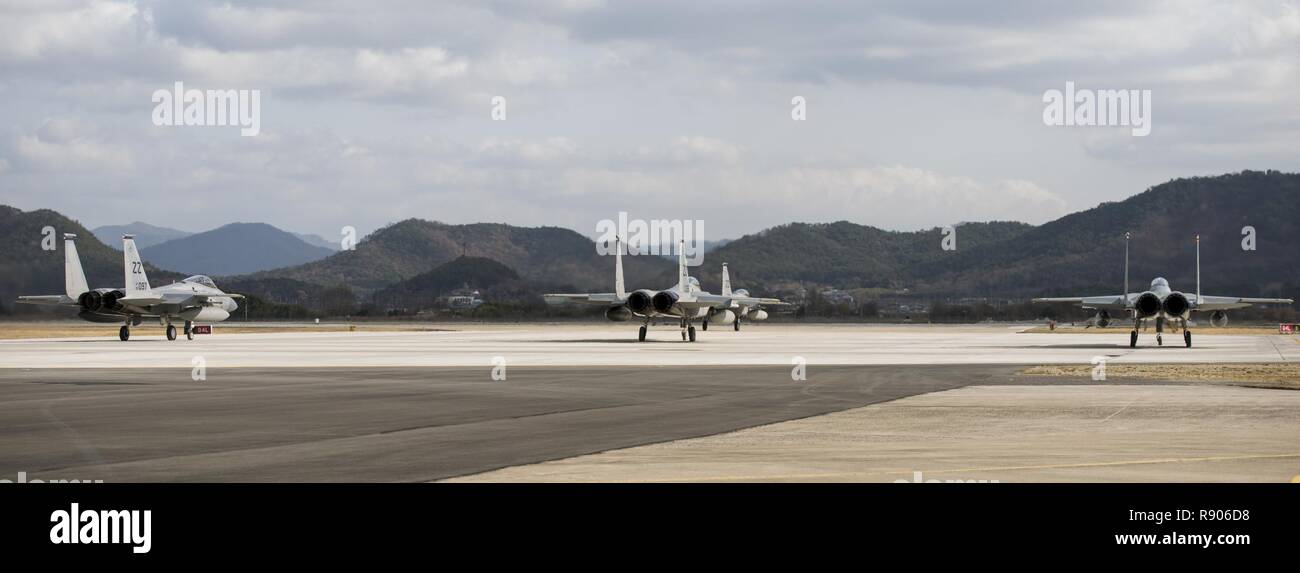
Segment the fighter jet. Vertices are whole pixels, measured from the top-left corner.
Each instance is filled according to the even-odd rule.
[[[702,323],[702,329],[707,331],[710,321],[715,320],[724,323],[731,323],[736,331],[740,330],[741,320],[762,321],[768,317],[767,311],[762,309],[761,305],[784,305],[788,304],[777,299],[767,298],[756,298],[750,297],[748,291],[744,289],[732,290],[727,263],[722,264],[722,277],[721,296],[726,297],[732,297],[732,302],[728,307],[710,308],[707,315]]]
[[[1133,329],[1130,334],[1130,347],[1136,347],[1139,327],[1154,318],[1156,329],[1157,345],[1163,345],[1162,334],[1166,323],[1172,321],[1182,328],[1185,347],[1192,347],[1192,336],[1187,324],[1192,312],[1210,312],[1210,324],[1217,327],[1226,326],[1228,320],[1226,310],[1245,308],[1255,304],[1294,304],[1293,299],[1214,296],[1201,296],[1199,234],[1196,238],[1196,292],[1192,294],[1172,290],[1167,279],[1155,278],[1146,292],[1128,292],[1129,278],[1128,241],[1131,235],[1126,232],[1124,294],[1081,297],[1047,298],[1035,298],[1032,302],[1072,302],[1081,303],[1083,309],[1098,310],[1095,321],[1098,326],[1105,327],[1112,321],[1111,313],[1127,313],[1133,321]]]
[[[735,322],[737,317],[727,315],[743,308],[745,313],[760,304],[781,304],[778,299],[750,297],[746,294],[715,295],[701,290],[697,279],[689,276],[683,242],[679,251],[678,283],[670,288],[658,291],[643,289],[627,292],[624,285],[621,241],[616,240],[615,293],[545,294],[544,298],[549,305],[572,302],[606,306],[606,319],[619,322],[637,319],[642,320],[637,339],[644,343],[651,320],[670,319],[680,323],[682,341],[696,342],[696,332],[692,322],[699,320],[706,321],[712,312],[724,320]],[[730,290],[728,282],[725,290]]]
[[[76,234],[66,233],[65,238],[65,295],[19,296],[18,303],[56,305],[80,308],[79,317],[90,322],[123,323],[118,335],[123,342],[129,339],[131,326],[139,326],[144,318],[157,319],[165,329],[167,340],[176,340],[177,332],[172,323],[183,321],[186,338],[193,341],[195,322],[217,322],[225,320],[238,307],[234,300],[244,295],[222,292],[207,275],[194,275],[179,282],[151,289],[132,235],[123,235],[124,272],[125,288],[89,288],[80,262],[75,243]]]

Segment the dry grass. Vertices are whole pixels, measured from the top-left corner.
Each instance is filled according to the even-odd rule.
[[[243,326],[233,324],[225,325],[214,325],[214,332],[220,334],[252,333],[257,334],[318,332],[410,332],[446,330],[419,324],[322,324]],[[0,323],[0,339],[64,338],[71,337],[118,337],[119,325],[112,324],[51,322],[53,323]],[[133,332],[160,334],[164,329],[155,322],[148,322],[132,328]]]
[[[1087,334],[1126,335],[1131,329],[1131,325],[1112,323],[1109,327],[1105,328],[1063,325],[1058,324],[1054,331],[1045,325],[1037,326],[1021,331],[1025,333]],[[1277,325],[1270,326],[1232,326],[1220,328],[1206,326],[1189,328],[1195,334],[1234,335],[1279,335]],[[1143,334],[1155,334],[1154,325],[1148,329],[1138,331]],[[1172,333],[1177,332],[1170,326],[1166,326],[1166,333]]]
[[[1265,388],[1300,389],[1300,363],[1228,363],[1224,364],[1107,364],[1105,372],[1108,382],[1120,379],[1215,383]],[[1084,378],[1091,379],[1093,365],[1042,365],[1021,370],[1018,375]]]

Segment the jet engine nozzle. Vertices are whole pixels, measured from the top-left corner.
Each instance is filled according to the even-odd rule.
[[[655,310],[660,313],[668,313],[674,304],[678,301],[679,297],[675,292],[669,291],[662,291],[655,294],[653,298],[653,306]]]
[[[633,291],[628,297],[627,302],[627,307],[633,312],[644,315],[654,306],[652,301],[653,295],[652,291],[642,290]]]
[[[93,312],[99,310],[102,306],[103,302],[103,298],[100,292],[96,291],[89,291],[82,294],[78,297],[78,302],[84,310]]]
[[[1190,303],[1185,295],[1179,292],[1174,292],[1166,296],[1163,302],[1163,308],[1166,314],[1171,317],[1184,317],[1187,313],[1190,307]]]
[[[1158,296],[1154,293],[1149,291],[1141,294],[1135,301],[1134,308],[1139,318],[1147,318],[1156,315],[1161,309],[1161,302]]]
[[[1228,316],[1226,312],[1221,310],[1212,312],[1210,319],[1211,325],[1215,327],[1226,327],[1228,323]]]
[[[118,300],[124,297],[125,293],[119,290],[114,290],[103,293],[101,297],[102,303],[101,308],[105,310],[116,310],[121,306],[118,302]]]
[[[604,316],[610,321],[621,322],[632,320],[633,314],[626,306],[615,306],[607,309]]]

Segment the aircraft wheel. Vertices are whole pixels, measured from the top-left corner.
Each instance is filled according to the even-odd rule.
[[[639,329],[638,342],[644,342],[646,338],[647,332],[647,327],[642,325]]]
[[[702,323],[702,330],[707,331],[709,323],[707,320]]]
[[[1158,334],[1157,335],[1157,342],[1158,346],[1162,346],[1163,344],[1162,339],[1162,335]]]
[[[694,326],[688,328],[688,334],[690,342],[696,342],[696,332]]]
[[[1136,330],[1132,330],[1130,337],[1130,348],[1134,348],[1136,345],[1138,334]]]
[[[188,329],[187,329],[185,333],[187,340],[193,340],[194,336],[193,332]]]
[[[1184,330],[1184,336],[1185,346],[1189,348],[1192,346],[1192,342],[1191,335],[1190,331]]]
[[[119,337],[121,341],[127,341],[129,338],[129,334],[130,334],[128,326],[122,326],[119,331]]]
[[[736,319],[733,324],[734,328],[734,330],[738,332],[740,329],[740,323],[739,319]]]
[[[169,341],[174,341],[177,337],[177,333],[175,327],[169,324],[166,328],[166,336]]]

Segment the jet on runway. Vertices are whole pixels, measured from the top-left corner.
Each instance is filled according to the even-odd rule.
[[[692,321],[701,320],[705,325],[711,316],[726,322],[732,322],[739,331],[739,317],[753,312],[752,320],[766,319],[766,311],[756,310],[761,304],[783,304],[779,299],[750,297],[746,291],[730,292],[729,278],[724,280],[724,295],[715,295],[701,290],[698,280],[689,276],[683,243],[679,251],[678,284],[660,291],[645,289],[627,292],[624,285],[621,241],[616,246],[615,293],[545,294],[544,299],[551,304],[573,302],[606,306],[605,317],[612,321],[643,320],[638,335],[639,342],[645,340],[650,322],[657,318],[669,318],[680,322],[682,340],[696,341],[696,332]]]
[[[130,326],[139,326],[144,318],[156,318],[165,328],[168,341],[178,337],[173,322],[184,321],[184,333],[188,339],[193,340],[193,322],[223,322],[238,306],[234,300],[244,295],[223,292],[205,275],[196,275],[166,286],[151,289],[132,235],[123,235],[124,273],[126,287],[89,289],[75,245],[76,234],[64,234],[65,242],[65,295],[19,296],[18,303],[80,307],[79,317],[90,322],[124,323],[118,334],[122,341],[128,341],[130,334]]]
[[[1129,277],[1128,241],[1131,236],[1126,233],[1124,294],[1080,297],[1036,298],[1032,302],[1078,302],[1084,309],[1097,310],[1096,325],[1106,327],[1112,319],[1111,313],[1128,313],[1134,325],[1130,335],[1130,347],[1136,347],[1138,336],[1138,329],[1146,322],[1154,319],[1156,326],[1156,338],[1158,346],[1163,344],[1162,336],[1165,323],[1172,321],[1182,328],[1185,347],[1192,347],[1192,336],[1187,324],[1192,312],[1211,312],[1210,323],[1214,326],[1221,327],[1227,324],[1227,310],[1245,308],[1255,304],[1294,304],[1293,299],[1214,296],[1201,296],[1199,244],[1199,234],[1196,238],[1196,293],[1190,294],[1172,290],[1167,280],[1163,278],[1155,278],[1146,292],[1128,293]]]
[[[750,297],[748,291],[744,289],[732,290],[727,263],[722,264],[722,277],[721,296],[726,297],[732,297],[730,306],[711,308],[702,323],[702,329],[706,331],[711,320],[716,320],[723,323],[732,323],[735,331],[739,331],[741,320],[759,321],[766,320],[768,313],[760,307],[764,305],[788,305],[778,299],[758,298]]]

